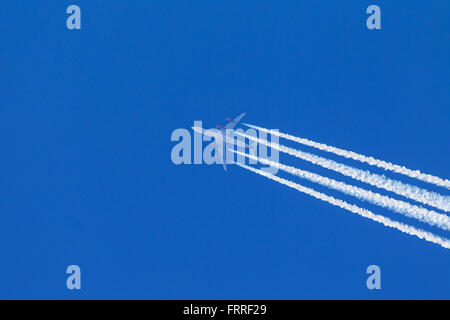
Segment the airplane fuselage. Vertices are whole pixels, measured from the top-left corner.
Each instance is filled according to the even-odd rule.
[[[224,143],[228,145],[236,145],[242,147],[247,147],[247,144],[239,140],[240,139],[235,140],[236,136],[233,133],[233,129],[222,130],[212,129],[205,130],[204,128],[195,126],[191,128],[195,131],[205,136],[215,139],[215,143],[219,145]]]

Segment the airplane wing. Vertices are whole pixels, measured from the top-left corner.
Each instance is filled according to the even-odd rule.
[[[247,113],[243,113],[241,114],[230,122],[225,126],[224,126],[223,130],[232,129],[236,126],[239,122],[246,114]]]
[[[222,164],[225,172],[226,170],[227,172],[226,160],[224,156],[224,152],[223,154],[219,149],[216,149],[216,153],[215,157],[219,159],[222,159]]]

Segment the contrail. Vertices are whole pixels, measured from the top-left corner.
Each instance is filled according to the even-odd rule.
[[[297,190],[313,197],[349,211],[382,224],[388,227],[394,228],[402,232],[439,245],[447,249],[450,249],[450,240],[438,236],[429,232],[395,221],[383,216],[375,214],[369,210],[361,208],[357,206],[321,193],[288,180],[280,178],[271,174],[236,162],[236,164],[246,169]]]
[[[243,124],[249,127],[265,132],[293,141],[324,151],[333,153],[340,156],[358,161],[382,168],[386,170],[405,175],[429,183],[445,188],[450,189],[450,180],[423,173],[418,170],[412,170],[405,167],[380,160],[353,152],[319,143],[306,139],[297,137],[276,131],[248,124]]]
[[[374,186],[384,189],[413,200],[445,211],[450,213],[450,197],[433,192],[395,180],[390,179],[382,175],[374,174],[370,172],[349,166],[309,153],[288,147],[236,131],[235,134],[285,153],[289,154],[298,158],[334,171]]]
[[[365,189],[354,186],[307,171],[302,170],[276,162],[261,158],[241,152],[228,149],[235,153],[277,168],[289,173],[330,188],[372,203],[404,215],[408,217],[417,219],[430,225],[439,227],[450,232],[450,217],[443,214],[410,204],[410,203],[394,199]]]

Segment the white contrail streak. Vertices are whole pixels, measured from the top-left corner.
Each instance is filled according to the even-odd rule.
[[[285,179],[280,178],[269,173],[239,163],[236,164],[246,169],[292,188],[318,199],[349,211],[382,224],[388,227],[394,228],[402,232],[439,245],[447,249],[450,249],[450,240],[438,236],[429,232],[395,221],[383,216],[375,214],[369,210],[361,208],[355,205],[350,204],[346,202],[332,197],[295,183]]]
[[[231,151],[235,153],[274,167],[278,168],[286,172],[330,188],[372,203],[404,215],[408,217],[417,219],[425,223],[450,231],[450,217],[443,214],[420,207],[410,204],[410,203],[398,200],[361,188],[354,186],[307,171],[301,170],[297,168],[289,166],[262,158],[229,149]]]
[[[363,182],[389,191],[416,201],[445,211],[450,213],[450,197],[433,192],[395,180],[387,178],[383,175],[374,174],[368,171],[359,169],[349,166],[312,154],[271,142],[245,134],[236,131],[235,134],[285,153],[289,154],[298,158],[334,171]]]
[[[386,170],[401,174],[429,183],[445,188],[450,189],[450,180],[423,173],[418,170],[412,170],[405,167],[359,154],[351,151],[349,151],[319,143],[306,139],[297,137],[276,131],[248,124],[243,124],[249,127],[296,142],[324,151],[355,160],[385,169]]]

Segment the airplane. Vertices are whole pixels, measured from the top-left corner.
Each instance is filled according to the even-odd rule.
[[[248,145],[239,140],[235,141],[234,136],[231,129],[234,129],[236,126],[247,113],[243,113],[234,119],[232,119],[227,117],[226,120],[228,123],[223,127],[217,124],[217,129],[219,129],[219,134],[216,133],[209,130],[206,130],[200,127],[193,126],[192,129],[197,132],[209,137],[215,137],[215,143],[219,145],[230,144],[235,145],[242,147],[248,147]],[[224,152],[221,152],[225,149],[221,148],[216,148],[216,157],[222,158],[222,162],[224,170],[227,171],[226,161]]]

